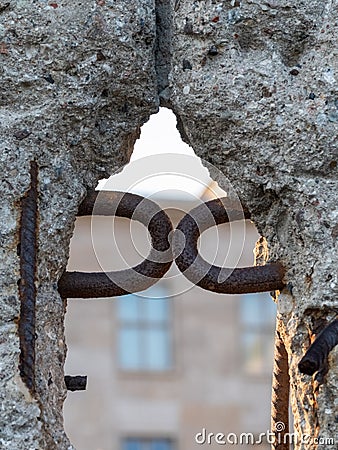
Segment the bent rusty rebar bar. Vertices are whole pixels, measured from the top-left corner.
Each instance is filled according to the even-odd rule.
[[[178,225],[173,238],[173,250],[176,264],[182,273],[193,283],[204,289],[218,293],[233,294],[239,294],[280,290],[284,287],[284,267],[279,263],[269,263],[263,266],[257,266],[242,268],[224,268],[209,264],[199,255],[197,244],[200,233],[212,226],[224,223],[251,218],[247,210],[239,211],[237,202],[233,202],[227,198],[213,200],[198,206],[185,215]],[[182,236],[176,233],[178,229],[183,234],[185,241],[182,245]]]
[[[65,272],[59,282],[59,292],[63,298],[81,298],[112,297],[140,291],[152,285],[168,271],[173,259],[172,249],[177,266],[190,281],[204,289],[220,293],[239,294],[279,290],[283,288],[284,269],[280,263],[271,263],[266,265],[236,269],[213,266],[206,262],[198,253],[197,242],[201,232],[214,225],[250,218],[249,211],[242,209],[240,203],[226,198],[212,200],[193,209],[180,222],[170,243],[168,237],[173,228],[169,217],[153,202],[135,194],[104,191],[91,191],[79,207],[78,216],[91,215],[118,216],[137,220],[147,226],[152,240],[152,250],[145,261],[132,268],[122,271],[103,273]],[[288,413],[289,379],[286,349],[278,333],[276,340],[272,422],[276,429],[282,422],[285,426],[284,434],[288,432]],[[274,448],[282,450],[289,447],[282,445]],[[70,379],[67,377],[67,386],[70,390]],[[136,281],[135,274],[142,277]],[[185,239],[182,246],[182,235]]]
[[[19,295],[20,299],[20,315],[18,325],[18,330],[20,342],[20,349],[19,370],[22,379],[31,392],[35,392],[35,350],[36,288],[35,284],[36,276],[37,252],[38,203],[38,167],[36,162],[31,162],[30,174],[31,180],[29,189],[21,201],[21,210],[20,241],[19,245],[20,265]]]
[[[144,290],[157,282],[169,269],[172,263],[172,256],[169,235],[172,230],[172,225],[168,216],[155,202],[135,194],[112,191],[91,191],[80,206],[78,216],[91,215],[116,216],[129,218],[140,222],[147,226],[151,238],[152,248],[147,258],[138,265],[128,269],[114,272],[98,272],[93,273],[79,272],[65,272],[60,279],[58,286],[60,295],[64,298],[87,298],[110,297],[123,295]]]
[[[329,354],[338,343],[338,319],[335,319],[322,330],[318,335],[314,341],[310,346],[301,360],[298,365],[298,367],[301,373],[309,375],[312,375],[322,369],[327,365]]]
[[[274,362],[272,382],[271,409],[271,432],[274,433],[274,440],[271,447],[274,450],[288,450],[290,447],[290,442],[288,442],[289,434],[289,404],[290,382],[288,360],[288,356],[283,339],[279,331],[278,319],[277,318],[275,337],[274,358]]]

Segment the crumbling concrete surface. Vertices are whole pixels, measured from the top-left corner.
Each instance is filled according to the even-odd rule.
[[[95,187],[97,181],[128,160],[141,126],[158,107],[157,84],[154,60],[155,33],[154,6],[152,1],[115,2],[111,0],[74,2],[62,0],[56,2],[27,0],[7,1],[0,0],[0,133],[2,185],[1,224],[1,319],[0,332],[1,352],[0,395],[1,399],[0,448],[9,450],[62,449],[72,448],[63,431],[62,406],[66,393],[63,377],[65,346],[63,331],[64,305],[57,292],[57,281],[64,270],[68,259],[68,247],[78,203],[85,194],[86,187]],[[36,322],[36,394],[32,397],[21,381],[18,370],[19,354],[19,340],[17,329],[20,307],[18,295],[19,262],[17,251],[20,215],[19,201],[29,187],[29,169],[31,160],[36,160],[39,166],[39,238]]]
[[[279,297],[279,311],[283,324],[282,330],[289,356],[291,380],[291,399],[296,428],[299,435],[308,435],[295,448],[318,449],[336,448],[338,436],[338,371],[337,350],[331,353],[328,372],[320,387],[309,376],[300,374],[297,365],[310,342],[310,337],[338,314],[338,149],[337,144],[338,122],[338,1],[303,1],[273,0],[268,2],[235,0],[224,2],[177,1],[173,17],[172,62],[168,88],[162,95],[180,118],[182,134],[200,156],[217,166],[230,179],[241,198],[250,209],[259,230],[268,240],[271,258],[280,260],[287,269],[287,287]],[[327,445],[325,438],[337,439],[335,445]]]
[[[287,287],[279,297],[279,312],[283,325],[281,330],[289,354],[292,394],[292,405],[297,432],[309,434],[310,440],[296,445],[297,449],[328,449],[328,444],[314,442],[312,438],[337,438],[337,350],[331,353],[328,372],[320,385],[298,371],[297,364],[314,334],[337,314],[338,272],[337,140],[338,110],[338,69],[337,64],[338,0],[204,1],[182,0],[94,0],[88,1],[0,0],[0,119],[2,184],[1,265],[1,317],[0,332],[1,352],[0,395],[2,404],[0,423],[0,447],[9,450],[58,449],[72,448],[63,432],[62,405],[66,393],[63,378],[65,347],[63,332],[64,305],[57,292],[57,281],[66,267],[68,246],[78,205],[86,190],[129,158],[140,127],[158,107],[159,102],[173,109],[177,116],[182,137],[192,145],[197,154],[223,171],[251,212],[258,228],[268,240],[271,258],[280,260],[287,269]],[[20,379],[18,365],[20,349],[17,329],[20,307],[18,294],[19,262],[17,251],[20,221],[20,199],[29,188],[29,165],[33,159],[39,164],[39,244],[36,346],[36,393],[31,395]]]

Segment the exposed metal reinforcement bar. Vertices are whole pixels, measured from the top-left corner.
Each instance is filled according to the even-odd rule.
[[[21,303],[18,327],[20,342],[20,357],[19,368],[21,377],[28,388],[31,392],[35,392],[35,351],[36,289],[35,283],[36,279],[37,249],[38,206],[38,167],[36,162],[32,162],[30,172],[31,180],[30,187],[28,191],[21,201],[21,213],[20,236],[19,252],[20,256],[20,268],[19,295]]]

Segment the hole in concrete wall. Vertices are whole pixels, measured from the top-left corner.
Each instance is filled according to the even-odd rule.
[[[66,335],[68,353],[65,370],[67,374],[88,374],[88,391],[69,393],[64,406],[66,431],[77,450],[148,450],[182,450],[199,447],[194,437],[204,429],[213,433],[230,433],[251,432],[258,435],[270,428],[270,392],[275,306],[268,294],[241,296],[219,295],[188,285],[173,264],[165,277],[145,293],[112,299],[68,300],[66,320]],[[196,204],[224,194],[190,147],[182,142],[176,127],[176,118],[170,110],[163,108],[143,126],[140,140],[136,142],[131,161],[118,175],[100,183],[100,188],[135,192],[153,199],[166,209],[174,224]],[[110,243],[112,236],[121,244],[124,257],[128,264],[136,263],[149,250],[147,231],[141,227],[132,229],[129,222],[123,219],[116,219],[115,227],[109,222],[93,225],[90,218],[80,218],[71,245],[70,270],[98,270],[103,259],[114,260],[120,258]],[[253,248],[258,235],[254,225],[248,221],[242,223],[239,231],[228,226],[215,227],[202,234],[199,244],[202,256],[218,264],[223,264],[227,254],[231,265],[253,265]],[[110,264],[113,269],[120,268],[121,261]]]

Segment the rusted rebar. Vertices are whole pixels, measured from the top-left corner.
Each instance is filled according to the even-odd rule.
[[[71,391],[75,391],[86,390],[87,384],[87,376],[80,376],[82,375],[74,376],[66,375],[64,378],[67,389],[67,390]]]
[[[112,191],[91,191],[79,207],[78,216],[91,215],[115,216],[124,217],[139,221],[147,227],[151,237],[152,248],[147,258],[139,264],[129,269],[107,273],[101,272],[90,273],[82,272],[65,272],[59,282],[58,286],[60,294],[63,298],[87,298],[110,297],[123,295],[144,290],[157,282],[169,269],[172,263],[172,256],[169,235],[172,230],[172,225],[168,216],[155,202],[135,194]]]
[[[19,295],[21,304],[20,309],[20,315],[18,325],[18,330],[20,341],[20,353],[19,368],[21,377],[31,392],[35,392],[35,326],[36,288],[35,284],[36,278],[37,250],[38,205],[38,167],[36,162],[32,162],[30,170],[31,181],[29,189],[21,201],[21,210],[20,241],[19,245],[20,265]]]
[[[271,431],[274,435],[275,440],[272,444],[272,450],[288,450],[290,447],[290,442],[288,442],[289,432],[289,401],[290,381],[288,363],[288,355],[282,338],[278,329],[278,319],[277,322],[275,336],[275,346],[274,361],[272,385],[271,408]]]
[[[327,364],[329,354],[338,343],[338,319],[335,319],[320,332],[314,341],[310,346],[301,360],[298,365],[298,367],[301,373],[309,375],[312,375],[320,370],[324,369]]]
[[[197,244],[200,233],[212,226],[224,223],[250,218],[248,211],[238,209],[238,202],[233,202],[227,198],[213,200],[198,206],[184,216],[176,228],[185,236],[182,250],[182,237],[175,231],[173,242],[173,251],[176,257],[175,262],[182,273],[193,283],[204,289],[219,293],[232,294],[239,294],[280,290],[284,287],[284,269],[280,263],[269,263],[263,266],[258,266],[242,268],[224,268],[208,264],[199,254]]]

